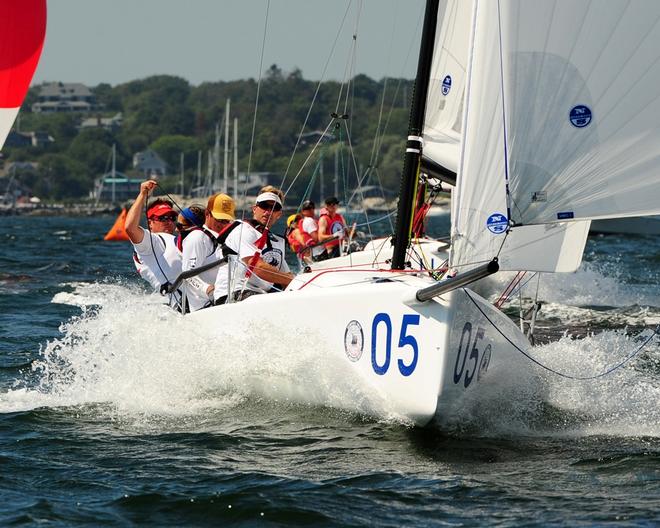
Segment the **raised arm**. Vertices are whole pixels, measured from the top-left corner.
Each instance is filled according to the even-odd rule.
[[[157,182],[153,180],[147,180],[140,185],[140,191],[134,202],[128,211],[125,222],[125,229],[130,239],[133,244],[139,244],[144,239],[144,231],[140,226],[140,221],[142,210],[149,195],[157,185]]]

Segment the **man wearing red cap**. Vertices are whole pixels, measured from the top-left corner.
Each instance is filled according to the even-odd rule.
[[[125,229],[134,247],[134,262],[140,276],[147,281],[157,290],[165,283],[174,281],[181,271],[181,255],[176,246],[174,235],[176,215],[169,201],[160,199],[151,203],[147,209],[147,217],[148,231],[139,225],[142,211],[149,195],[157,185],[157,181],[149,180],[142,183],[137,197],[127,214],[125,222]],[[173,301],[180,302],[180,295],[175,294]]]
[[[221,244],[218,243],[218,236],[235,221],[235,207],[233,199],[226,194],[218,193],[211,196],[208,200],[205,215],[205,223],[202,229],[195,230],[186,237],[182,246],[183,258],[182,270],[186,271],[209,264],[223,257]],[[187,303],[191,312],[201,309],[212,304],[216,278],[218,274],[227,274],[226,267],[217,267],[203,272],[186,280],[187,285],[186,292]]]

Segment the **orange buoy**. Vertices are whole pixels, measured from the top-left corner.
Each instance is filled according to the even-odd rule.
[[[125,222],[127,214],[126,208],[123,208],[112,227],[105,236],[104,239],[106,241],[128,241],[130,240],[127,233],[125,229]]]

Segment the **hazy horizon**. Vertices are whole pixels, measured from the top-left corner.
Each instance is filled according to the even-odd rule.
[[[340,80],[361,73],[378,80],[384,77],[413,78],[415,69],[423,7],[423,0],[352,0],[329,2],[325,0],[248,0],[242,2],[195,0],[185,3],[175,0],[112,0],[59,0],[49,2],[46,43],[32,84],[54,81],[81,82],[92,87],[104,82],[114,85],[158,74],[176,75],[195,85],[208,82],[258,78],[267,9],[268,22],[261,74],[274,63],[286,73],[299,68],[306,80]],[[357,27],[357,42],[353,64],[351,60],[352,34]]]

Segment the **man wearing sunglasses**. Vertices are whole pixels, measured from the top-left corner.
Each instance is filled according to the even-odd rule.
[[[270,228],[282,215],[282,192],[270,187],[270,190],[260,193],[252,207],[253,216],[251,220],[243,222],[226,237],[225,244],[228,252],[233,254],[232,261],[232,288],[229,287],[230,281],[227,273],[218,273],[215,285],[215,304],[223,304],[229,300],[241,300],[253,294],[266,293],[283,289],[290,283],[293,277],[285,260],[285,239],[270,232]]]
[[[134,247],[134,263],[141,277],[147,281],[158,291],[163,284],[174,281],[181,271],[181,254],[177,249],[174,237],[176,214],[168,200],[158,199],[149,204],[147,211],[147,230],[140,226],[141,213],[150,194],[157,185],[157,181],[149,180],[141,184],[139,194],[126,215],[125,229]],[[172,306],[180,302],[180,294],[175,293],[171,301]]]

